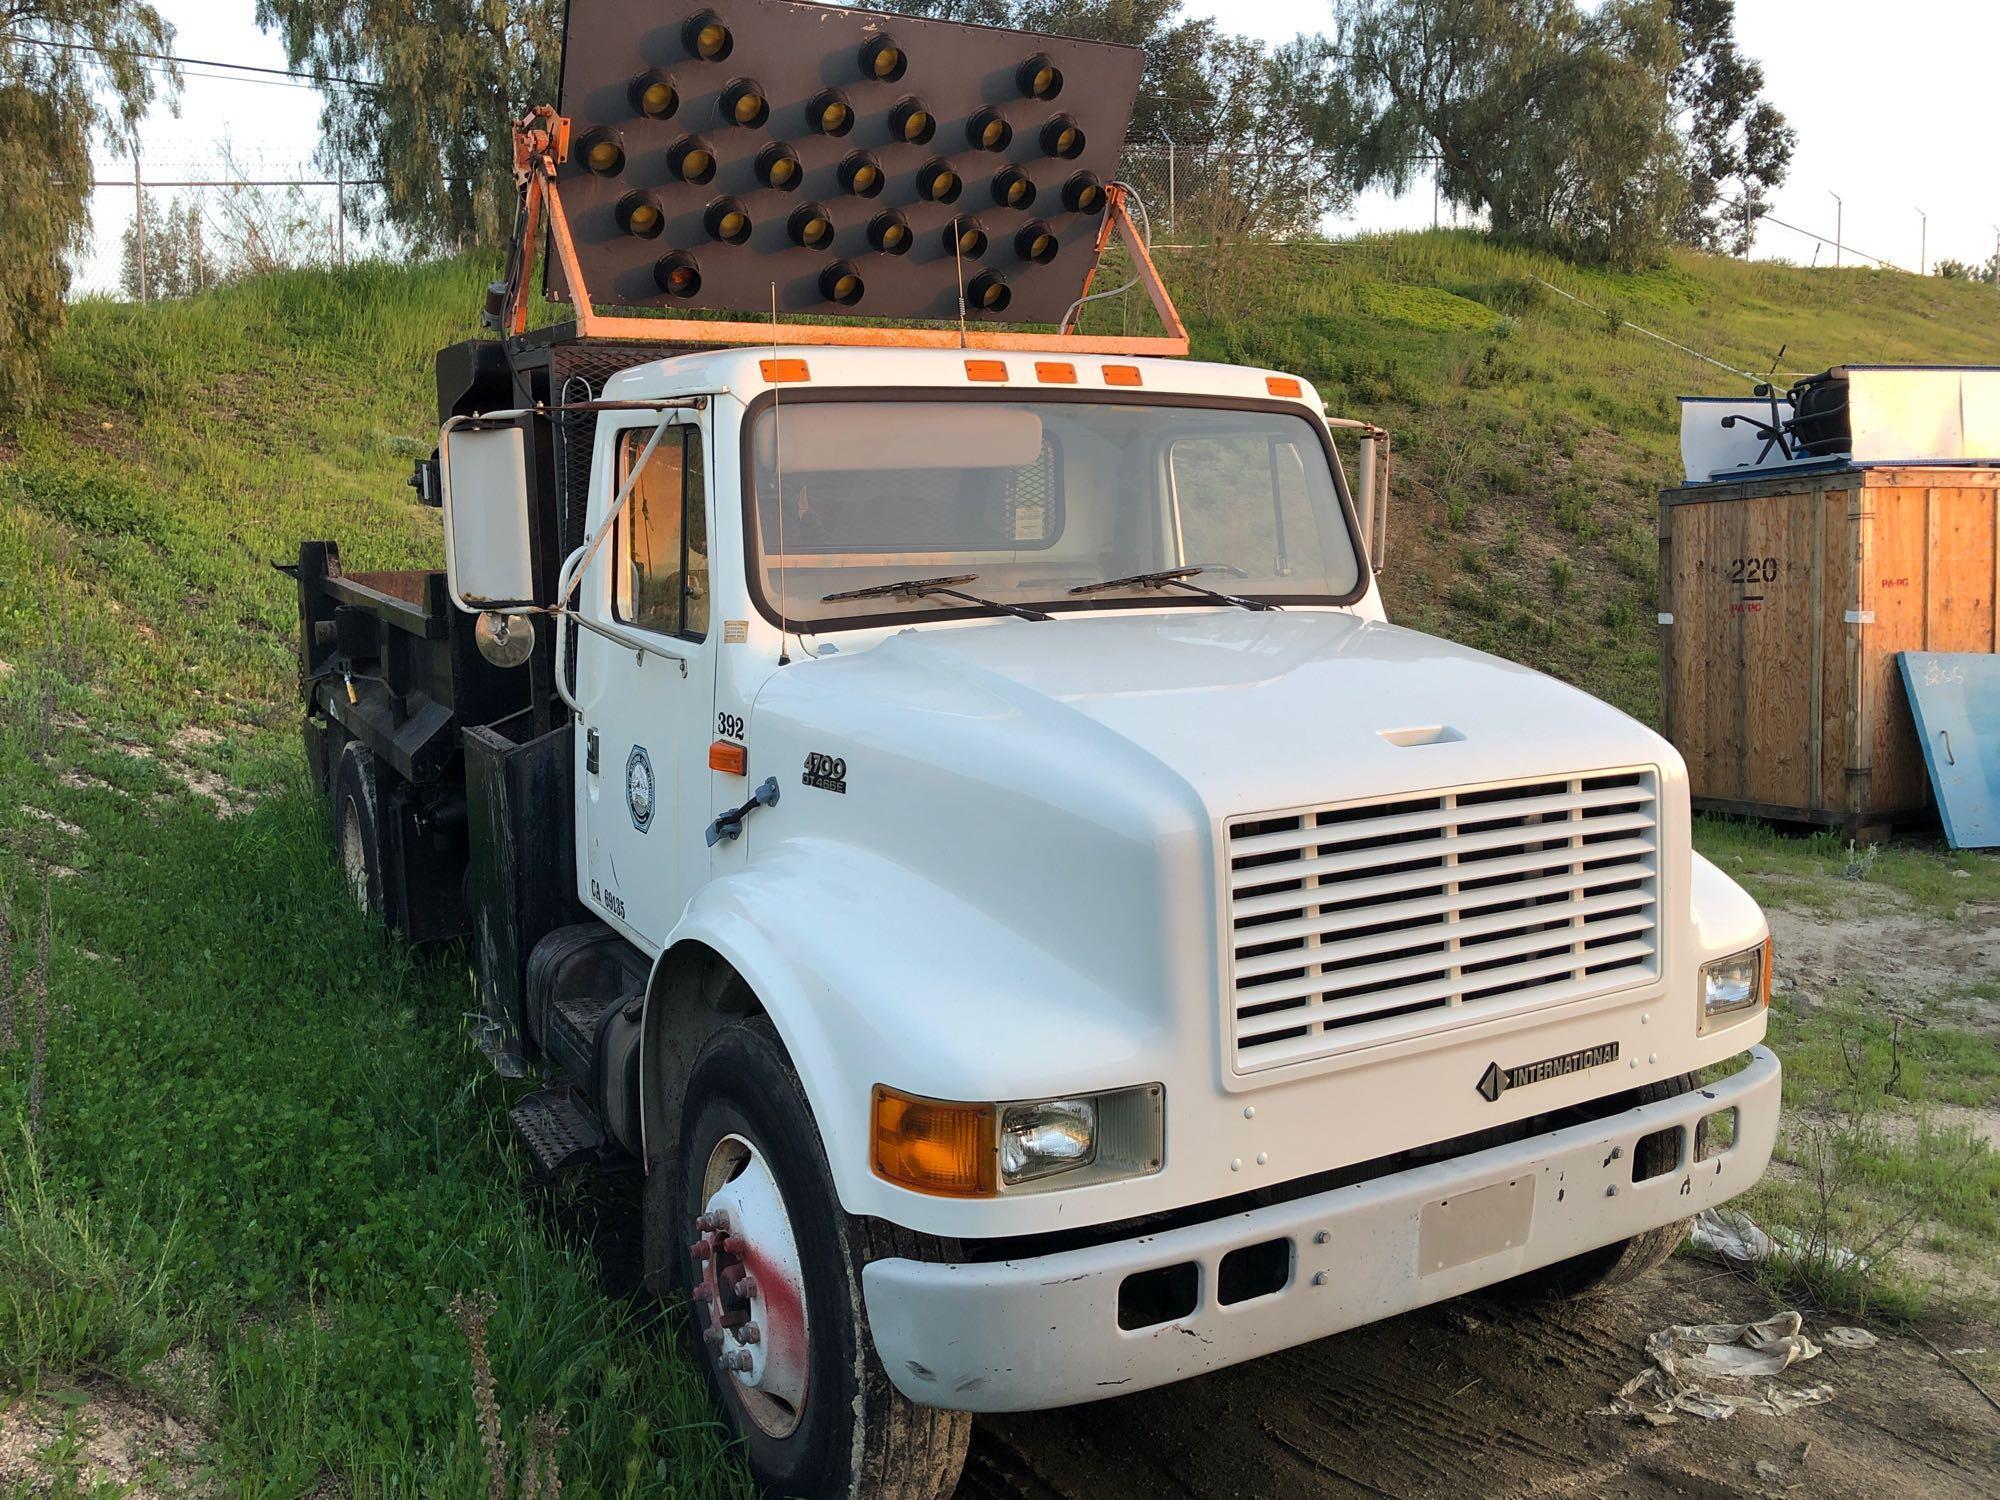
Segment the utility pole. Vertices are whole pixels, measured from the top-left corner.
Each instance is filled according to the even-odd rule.
[[[2000,224],[1991,224],[1996,236],[1993,262],[1994,284],[2000,288]]]
[[[1842,264],[1844,203],[1840,195],[1829,190],[1836,203],[1836,269]]]
[[[1921,223],[1920,232],[1920,251],[1919,272],[1920,276],[1927,275],[1927,214],[1920,206],[1915,209],[1919,214]]]
[[[345,167],[343,158],[337,165],[337,264],[344,268],[346,262],[345,239]]]
[[[136,214],[135,225],[136,262],[139,299],[143,306],[148,300],[146,245],[145,206],[138,145],[135,138],[133,149],[133,180]]]

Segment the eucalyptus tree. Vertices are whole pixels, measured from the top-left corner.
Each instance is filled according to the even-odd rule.
[[[114,143],[130,135],[157,94],[174,98],[180,78],[174,65],[156,55],[169,52],[174,32],[151,5],[125,0],[0,0],[0,182],[7,184],[0,201],[0,339],[0,412],[31,405],[40,388],[42,354],[60,321],[71,284],[71,263],[88,245],[92,142]]]

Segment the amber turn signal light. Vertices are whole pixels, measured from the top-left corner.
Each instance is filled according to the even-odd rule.
[[[996,1191],[996,1160],[995,1111],[993,1105],[953,1103],[906,1095],[878,1083],[873,1092],[871,1143],[872,1166],[877,1175],[892,1183],[929,1195],[953,1197],[991,1197]]]
[[[747,748],[743,745],[727,741],[714,741],[710,747],[709,762],[711,770],[740,777],[747,774]]]

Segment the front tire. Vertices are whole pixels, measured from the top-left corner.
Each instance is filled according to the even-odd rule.
[[[648,1186],[646,1261],[661,1285],[678,1285],[689,1297],[699,1356],[715,1400],[738,1434],[759,1489],[774,1496],[935,1497],[950,1494],[964,1463],[971,1416],[917,1405],[898,1393],[880,1364],[867,1324],[860,1272],[871,1260],[891,1256],[941,1260],[951,1250],[947,1243],[846,1213],[839,1205],[816,1124],[792,1063],[768,1022],[759,1018],[726,1027],[709,1040],[696,1061],[685,1098],[678,1161],[655,1163]]]
[[[1661,1268],[1686,1238],[1694,1221],[1688,1217],[1519,1276],[1494,1290],[1524,1299],[1580,1300],[1619,1289]],[[1641,1181],[1674,1170],[1678,1144],[1650,1136],[1641,1139],[1635,1151],[1635,1173]],[[1685,1094],[1698,1085],[1698,1075],[1691,1073],[1638,1088],[1636,1103],[1643,1105]],[[1692,1159],[1701,1160],[1706,1139],[1705,1120],[1695,1128]]]

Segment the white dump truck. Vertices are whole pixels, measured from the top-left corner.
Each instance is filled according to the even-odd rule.
[[[469,942],[486,1055],[526,1084],[513,1122],[537,1170],[642,1172],[648,1282],[691,1305],[692,1339],[759,1484],[774,1495],[949,1493],[976,1414],[1081,1403],[1164,1384],[1497,1283],[1572,1295],[1624,1281],[1667,1257],[1693,1214],[1745,1191],[1765,1170],[1778,1124],[1780,1065],[1765,1047],[1769,928],[1752,900],[1692,849],[1683,763],[1644,725],[1540,673],[1386,623],[1367,537],[1381,505],[1380,465],[1351,493],[1337,428],[1300,375],[1159,356],[1134,343],[970,318],[944,327],[795,323],[761,346],[726,322],[595,315],[562,193],[581,127],[563,108],[524,121],[524,250],[492,304],[501,334],[439,355],[441,451],[414,481],[444,508],[445,571],[348,573],[331,542],[306,543],[298,563],[308,751],[357,900],[412,940]],[[1025,64],[1086,73],[1083,43],[939,26],[1026,63],[960,70],[1025,133],[1045,111]],[[817,82],[887,41],[914,76],[931,27],[841,10],[810,34]],[[728,110],[732,73],[701,84],[705,25],[749,37],[748,4],[687,17],[676,108]],[[543,215],[579,319],[534,333],[521,326],[526,262]],[[1103,222],[1134,222],[1106,173]],[[960,252],[930,260],[964,289]]]

